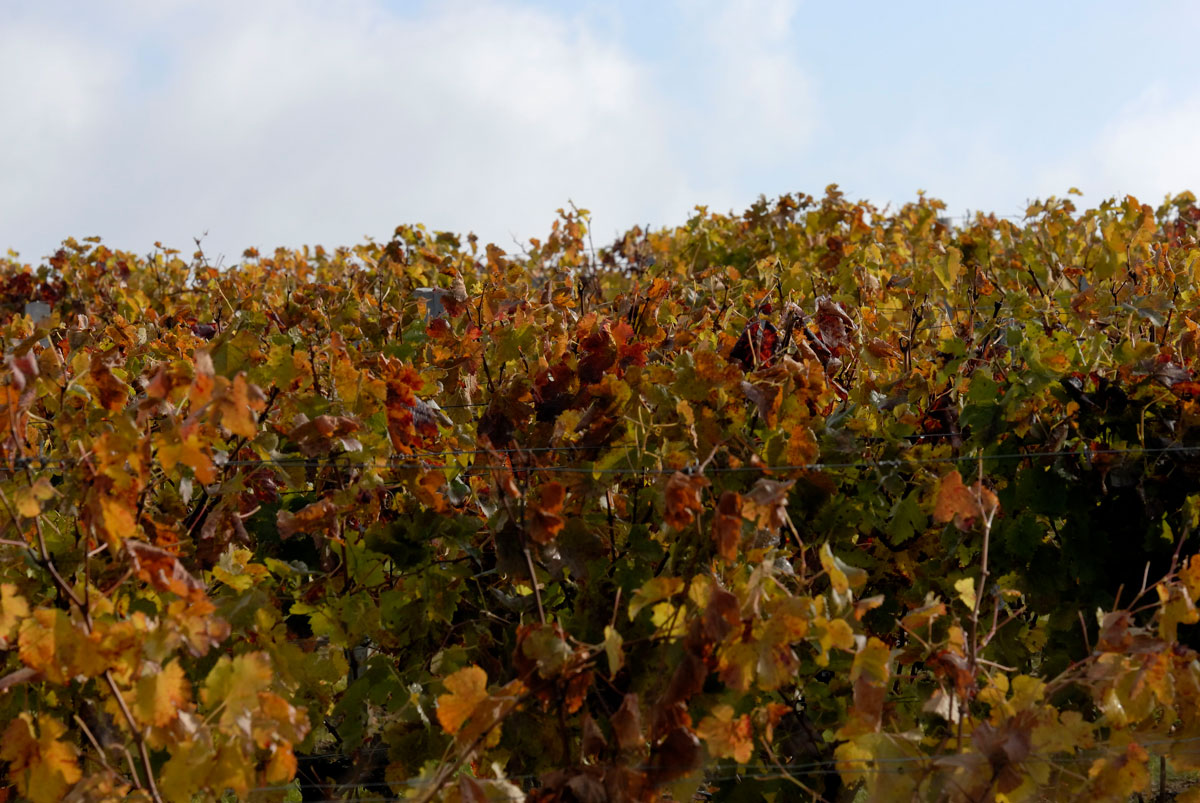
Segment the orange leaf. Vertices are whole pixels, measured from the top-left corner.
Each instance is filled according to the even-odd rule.
[[[289,783],[294,777],[297,770],[297,761],[291,744],[284,742],[276,746],[268,762],[265,772],[265,779],[270,784],[279,785]]]
[[[998,498],[978,481],[969,487],[964,485],[961,476],[956,469],[942,478],[935,503],[934,520],[939,523],[945,523],[953,519],[956,527],[962,530],[968,530],[978,518],[990,518],[998,509]]]
[[[203,596],[206,589],[204,584],[188,573],[173,553],[140,541],[129,540],[125,542],[126,549],[129,553],[139,577],[161,591],[169,591],[183,597],[195,595]]]
[[[222,425],[232,433],[245,438],[253,438],[258,430],[254,412],[265,408],[265,400],[260,388],[247,382],[244,373],[239,373],[218,399],[216,405]]]
[[[217,474],[206,443],[201,440],[199,429],[194,427],[189,430],[186,426],[179,435],[160,434],[155,439],[158,457],[164,469],[169,472],[179,463],[189,466],[199,481],[206,485],[215,481]]]
[[[488,698],[487,687],[487,676],[484,670],[474,665],[459,670],[446,678],[443,684],[450,693],[437,697],[437,719],[447,733],[452,735],[457,732],[479,704]]]
[[[752,756],[753,744],[750,718],[747,714],[734,718],[734,708],[728,705],[722,704],[713,708],[712,714],[702,719],[696,729],[696,733],[707,743],[710,754],[719,758],[733,758],[740,763],[747,763]]]
[[[541,486],[538,492],[537,499],[529,505],[530,517],[530,537],[539,544],[549,544],[564,526],[565,522],[561,515],[566,490],[560,483],[551,481]]]
[[[99,500],[104,536],[114,551],[127,539],[133,536],[138,532],[133,510],[120,497],[102,496]]]
[[[108,364],[109,355],[102,355],[96,352],[91,359],[88,374],[91,386],[95,391],[98,400],[103,407],[111,411],[122,409],[127,402],[130,390],[130,386],[117,377],[112,371]]]
[[[195,354],[195,368],[193,380],[188,393],[189,401],[195,409],[207,403],[211,398],[215,382],[214,375],[215,371],[210,354],[205,351],[200,351]]]

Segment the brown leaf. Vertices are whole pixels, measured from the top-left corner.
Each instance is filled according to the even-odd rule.
[[[684,474],[678,471],[669,478],[665,491],[665,520],[676,529],[683,529],[694,521],[696,515],[702,508],[700,491],[710,483],[702,476]]]
[[[741,538],[742,524],[742,500],[740,495],[732,491],[723,491],[713,520],[712,537],[721,558],[730,564],[736,561]]]
[[[648,779],[653,786],[660,786],[687,776],[700,766],[703,753],[700,741],[692,731],[685,727],[679,727],[674,729],[652,750],[648,770]]]
[[[771,533],[777,533],[787,520],[787,504],[789,491],[794,484],[794,480],[783,482],[760,478],[748,493],[743,496],[742,517],[755,522],[758,527]]]
[[[527,508],[530,520],[529,535],[536,542],[543,545],[550,543],[562,529],[565,523],[561,515],[566,490],[559,482],[550,481],[539,487],[536,499],[531,501]]]
[[[327,455],[333,451],[335,442],[346,451],[360,451],[362,447],[360,442],[350,436],[359,429],[359,423],[352,418],[341,416],[320,415],[310,421],[302,414],[296,417],[297,425],[288,434],[288,438],[297,445],[302,454],[308,457]]]
[[[298,532],[307,532],[311,534],[317,534],[322,533],[331,527],[338,513],[338,508],[331,500],[326,498],[307,506],[294,514],[283,509],[277,512],[277,525],[281,539],[286,539]]]
[[[736,595],[720,587],[714,587],[704,614],[702,629],[705,636],[713,642],[720,642],[734,628],[741,624],[740,602]]]
[[[134,568],[139,577],[161,591],[169,591],[183,597],[195,594],[204,595],[205,584],[189,574],[173,553],[140,541],[130,539],[124,542],[125,547],[132,559]]]
[[[581,749],[584,756],[598,756],[607,750],[607,743],[600,729],[590,715],[584,713],[582,724],[582,742]]]
[[[858,327],[839,303],[826,296],[822,296],[817,299],[817,306],[815,318],[822,343],[836,356],[840,356],[853,346]]]
[[[672,706],[678,703],[686,704],[703,689],[704,683],[708,673],[708,668],[702,659],[688,649],[676,666],[668,686],[659,702],[660,706],[667,707]]]
[[[99,404],[110,411],[120,410],[124,407],[129,397],[130,387],[113,373],[108,362],[116,359],[115,349],[103,355],[95,352],[92,356],[89,367],[89,378],[91,387],[95,390]]]
[[[622,705],[612,717],[610,723],[619,748],[623,751],[636,749],[642,746],[645,741],[642,730],[641,715],[638,696],[632,692],[625,695]]]
[[[776,385],[765,383],[753,384],[742,380],[740,387],[748,399],[755,404],[759,415],[768,426],[774,425],[782,397],[781,388]]]
[[[600,327],[582,339],[580,345],[582,353],[578,365],[578,374],[580,381],[586,384],[598,383],[603,376],[616,362],[618,354],[617,344],[610,330],[608,322],[604,322]]]

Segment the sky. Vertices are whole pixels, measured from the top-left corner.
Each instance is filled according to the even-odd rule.
[[[1200,88],[1191,56],[1200,27],[1200,4],[1189,2],[832,3],[801,0],[430,0],[5,0],[0,5],[0,244],[36,264],[67,237],[101,236],[109,246],[145,254],[159,241],[190,254],[198,237],[207,255],[235,263],[244,249],[386,241],[400,223],[478,235],[507,249],[547,233],[558,208],[573,204],[591,210],[597,247],[633,225],[668,226],[684,223],[698,204],[715,211],[741,211],[758,197],[797,191],[817,195],[834,182],[851,198],[896,206],[923,191],[948,203],[948,212],[1022,213],[1028,201],[1080,188],[1085,206],[1128,193],[1155,205],[1167,195],[1200,188]]]

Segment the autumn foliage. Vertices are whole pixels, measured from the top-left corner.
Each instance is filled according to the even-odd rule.
[[[791,194],[730,216],[700,210],[682,227],[636,230],[593,252],[584,211],[571,209],[520,254],[405,225],[387,243],[246,255],[229,267],[160,247],[144,256],[70,239],[42,265],[0,260],[0,320],[6,346],[0,396],[0,734],[6,800],[385,800],[684,801],[702,790],[719,799],[930,800],[1123,800],[1148,788],[1150,763],[1200,770],[1200,564],[1198,540],[1200,210],[1189,193],[1152,208],[1130,197],[1081,212],[1065,198],[1033,204],[1019,221],[984,215],[953,222],[927,197],[893,211],[849,201],[831,186],[822,198]]]

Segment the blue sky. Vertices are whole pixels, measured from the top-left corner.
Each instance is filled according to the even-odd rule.
[[[980,209],[1011,215],[1032,199],[1080,187],[1088,204],[1128,192],[1154,204],[1169,193],[1200,188],[1200,90],[1191,56],[1200,27],[1200,3],[850,3],[783,0],[622,2],[325,0],[74,0],[5,0],[0,7],[0,243],[36,262],[66,236],[101,235],[112,246],[145,253],[156,240],[186,250],[205,232],[205,250],[234,261],[245,247],[351,244],[369,236],[386,239],[399,223],[424,222],[432,228],[474,232],[505,247],[545,232],[557,208],[571,202],[592,209],[598,246],[631,224],[671,225],[684,221],[694,205],[741,210],[761,193],[819,192],[836,181],[849,196],[899,205],[925,189],[957,214]]]

